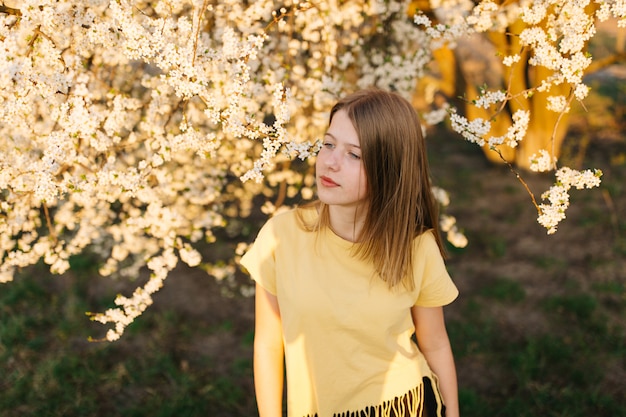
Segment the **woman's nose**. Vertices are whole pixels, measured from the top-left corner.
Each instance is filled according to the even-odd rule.
[[[339,159],[336,150],[332,150],[327,156],[326,160],[325,161],[325,165],[329,168],[336,170],[339,166]]]

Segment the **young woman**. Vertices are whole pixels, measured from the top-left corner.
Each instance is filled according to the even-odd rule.
[[[442,307],[455,299],[458,293],[445,268],[438,222],[437,206],[431,191],[425,145],[417,115],[410,103],[397,94],[368,88],[340,100],[331,110],[329,127],[316,161],[317,202],[274,216],[262,228],[254,244],[240,261],[256,282],[254,361],[255,388],[260,417],[282,417],[283,373],[286,365],[288,417],[379,416],[407,417],[424,416],[458,417],[457,381],[453,357],[445,326]]]

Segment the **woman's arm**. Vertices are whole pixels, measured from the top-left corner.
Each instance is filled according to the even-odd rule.
[[[459,417],[458,392],[456,370],[452,351],[446,329],[443,311],[443,307],[422,307],[414,306],[411,310],[413,320],[416,330],[416,335],[419,347],[421,351],[424,355],[431,369],[438,376],[441,392],[446,408],[446,417]]]
[[[256,284],[255,307],[254,365],[254,377],[257,402],[260,417],[282,417],[283,382],[284,362],[284,351],[282,334],[280,313],[277,298],[258,284]]]

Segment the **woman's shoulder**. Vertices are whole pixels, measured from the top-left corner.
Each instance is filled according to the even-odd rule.
[[[307,206],[298,207],[286,208],[275,213],[267,220],[266,225],[269,227],[273,227],[282,230],[288,229],[299,226],[307,225],[316,220],[317,214],[315,207]]]
[[[433,229],[425,229],[415,237],[414,242],[430,241],[436,243],[436,241]]]
[[[439,254],[439,247],[436,240],[434,231],[431,229],[427,229],[415,237],[414,242],[414,249],[426,255],[428,255],[435,251]]]
[[[296,208],[285,208],[287,209],[280,210],[272,214],[267,220],[264,226],[266,228],[283,227],[294,220],[296,216]]]

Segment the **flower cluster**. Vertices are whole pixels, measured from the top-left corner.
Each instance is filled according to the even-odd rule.
[[[451,1],[431,2],[442,23],[432,24],[425,15],[407,16],[408,0],[320,2],[301,0],[216,1],[182,0],[5,0],[0,17],[0,274],[0,283],[12,280],[17,270],[43,260],[55,274],[68,271],[71,258],[87,251],[100,256],[99,272],[106,276],[135,277],[146,268],[151,278],[130,296],[118,296],[115,308],[91,317],[112,326],[105,339],[119,339],[127,325],[151,305],[153,296],[180,260],[227,281],[234,275],[233,263],[209,265],[195,248],[198,242],[214,242],[216,229],[225,229],[231,236],[242,234],[241,220],[252,212],[254,196],[277,197],[265,210],[277,210],[287,198],[311,199],[314,181],[310,160],[327,125],[330,106],[345,92],[372,85],[398,91],[409,99],[414,94],[416,81],[428,73],[434,47],[451,46],[469,31],[501,29],[513,20],[515,8],[487,2]],[[593,32],[582,3],[527,2],[522,14],[530,22],[541,18],[541,4],[546,4],[547,31],[542,35],[531,28],[521,36],[525,47],[534,49],[532,65],[549,65],[555,75],[539,88],[570,82],[577,100],[587,95],[581,73],[590,61],[579,49]],[[453,127],[477,144],[484,144],[492,124],[488,118],[468,120],[446,107],[424,115],[424,120],[434,124],[449,112]],[[502,143],[516,144],[524,134],[528,114],[522,109],[511,113],[514,121]],[[501,89],[480,96],[476,102],[487,109],[515,98]],[[598,17],[614,16],[624,20],[623,2],[611,1],[599,5]],[[442,217],[442,226],[454,244],[465,244],[450,217]],[[513,66],[521,60],[512,52],[507,61]]]
[[[485,111],[473,112],[473,117],[462,116],[453,108],[445,108],[450,116],[450,127],[468,141],[496,152],[499,158],[507,162],[502,147],[514,148],[523,145],[531,124],[550,126],[551,132],[545,132],[544,142],[552,143],[552,149],[558,148],[557,127],[569,111],[573,100],[584,100],[590,89],[584,84],[583,76],[593,60],[586,51],[589,40],[596,34],[595,20],[604,21],[611,17],[617,18],[619,27],[626,25],[626,6],[621,0],[610,1],[572,0],[565,1],[549,0],[499,3],[488,0],[475,4],[460,0],[436,2],[435,16],[441,22],[435,26],[425,15],[416,16],[415,21],[429,30],[437,26],[445,33],[438,37],[448,39],[448,45],[454,45],[454,29],[447,30],[462,21],[464,30],[467,34],[488,32],[509,37],[510,41],[504,42],[498,52],[502,60],[503,85],[492,89],[481,87],[476,98],[470,98],[466,104]],[[553,234],[556,226],[564,217],[568,202],[568,190],[580,182],[590,188],[601,180],[598,172],[575,175],[565,167],[557,171],[557,183],[543,195],[549,204],[537,205],[524,181],[519,179],[525,185],[540,213],[538,222]],[[535,171],[557,170],[557,160],[543,149],[539,156],[533,155],[529,162],[517,161]],[[542,68],[527,77],[535,83],[528,85],[510,77],[520,73],[514,66],[526,65]],[[530,100],[543,100],[546,109],[554,114],[531,114],[530,109],[538,105]],[[504,135],[491,136],[492,131],[505,131]],[[508,128],[501,127],[508,122]]]
[[[569,197],[569,192],[572,187],[578,189],[599,187],[602,174],[601,170],[586,170],[581,172],[567,167],[562,167],[556,171],[556,183],[548,190],[542,194],[542,198],[546,203],[539,204],[539,211],[538,222],[547,229],[547,234],[552,234],[556,232],[558,223],[566,218],[565,213],[570,204]]]
[[[458,229],[457,222],[455,217],[444,213],[440,214],[440,228],[442,232],[446,234],[447,240],[454,246],[458,248],[463,248],[467,246],[468,242],[467,237]],[[448,193],[443,189],[433,185],[432,191],[435,198],[441,207],[445,209],[450,203],[450,199]]]
[[[537,205],[538,213],[538,222],[547,229],[547,234],[552,234],[556,232],[558,224],[566,217],[566,211],[570,203],[569,196],[569,192],[572,187],[578,189],[598,187],[600,184],[602,173],[600,170],[591,170],[579,171],[566,167],[556,168],[557,159],[550,154],[547,150],[540,150],[538,154],[534,154],[531,158],[530,169],[536,172],[546,172],[552,170],[556,170],[555,174],[556,178],[555,184],[541,196],[545,202]]]
[[[486,142],[484,139],[491,129],[491,123],[487,120],[476,118],[470,121],[465,117],[458,114],[455,109],[450,109],[450,116],[451,126],[453,130],[459,133],[467,140],[480,146],[484,146]]]
[[[555,157],[551,156],[547,150],[543,149],[539,151],[539,155],[533,154],[530,158],[530,169],[535,172],[546,172],[555,169],[557,160]]]
[[[513,123],[507,130],[505,135],[497,137],[489,137],[488,142],[489,146],[494,148],[500,145],[505,144],[514,149],[522,139],[523,140],[527,131],[530,119],[530,112],[525,110],[517,110],[512,116]]]
[[[201,2],[194,0],[167,1],[93,0],[25,1],[8,2],[0,15],[0,145],[4,151],[0,155],[0,282],[10,281],[18,269],[44,260],[56,274],[68,271],[70,258],[88,250],[102,257],[99,273],[133,278],[145,267],[153,277],[129,297],[119,296],[115,308],[93,316],[94,320],[114,325],[105,338],[112,341],[121,335],[127,325],[151,304],[151,300],[179,259],[192,266],[200,265],[218,278],[232,276],[232,264],[206,266],[193,243],[215,240],[214,229],[225,227],[234,234],[241,219],[250,213],[255,195],[272,196],[285,185],[285,197],[313,197],[313,175],[309,168],[300,173],[290,161],[297,158],[306,160],[318,150],[316,140],[326,128],[329,108],[340,95],[359,86],[374,85],[397,90],[409,97],[430,59],[429,50],[422,47],[425,37],[406,13],[407,1],[365,3],[358,1],[310,3],[306,1],[286,0],[279,5],[267,0],[247,4],[234,0]]]

